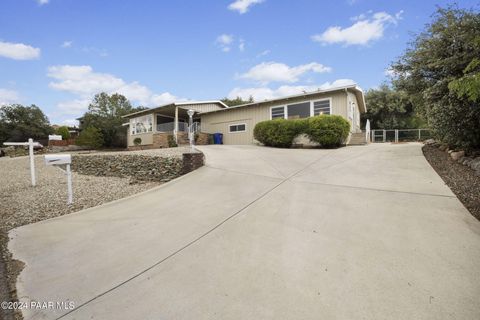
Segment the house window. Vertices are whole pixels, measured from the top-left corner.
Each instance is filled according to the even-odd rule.
[[[293,104],[287,106],[287,109],[288,119],[290,119],[307,118],[311,116],[310,107],[310,102],[305,102],[301,103]]]
[[[234,124],[229,126],[229,131],[230,133],[245,132],[246,130],[246,124]]]
[[[271,119],[277,119],[279,118],[284,119],[285,117],[285,109],[282,105],[281,107],[272,107],[271,110]]]
[[[330,98],[325,100],[315,101],[313,102],[313,106],[314,116],[322,115],[323,114],[327,114],[327,115],[331,114]]]
[[[130,125],[131,135],[139,134],[143,133],[152,132],[153,128],[153,118],[152,114],[144,116],[131,119],[130,120]]]

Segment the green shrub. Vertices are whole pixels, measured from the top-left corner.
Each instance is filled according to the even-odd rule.
[[[142,141],[143,140],[139,137],[137,137],[133,140],[133,144],[136,146],[137,146],[141,145]]]
[[[82,146],[86,146],[95,149],[101,148],[104,142],[103,137],[103,136],[99,129],[98,129],[94,127],[88,127],[81,131],[81,132],[76,140],[76,144]]]
[[[350,128],[349,122],[340,116],[334,115],[322,115],[305,119],[297,119],[293,120],[279,119],[264,121],[258,123],[254,129],[254,136],[256,140],[267,146],[286,148],[291,147],[294,139],[300,134],[305,134],[313,141],[318,143],[325,148],[331,148],[340,146],[344,143],[348,136]]]
[[[338,147],[343,144],[344,144],[348,136],[350,128],[350,123],[342,117],[337,115],[320,115],[308,119],[308,123],[306,133],[311,140],[318,143],[325,148],[331,148]]]
[[[306,124],[306,120],[302,119],[294,120],[277,119],[275,120],[271,120],[260,122],[255,126],[254,131],[254,135],[255,139],[267,146],[286,148],[291,147],[293,141],[296,136],[305,131]]]
[[[171,147],[176,147],[178,146],[173,136],[174,135],[168,135],[167,140],[168,142],[168,146]]]
[[[55,133],[62,136],[62,140],[66,140],[70,138],[70,134],[69,130],[67,126],[62,126],[58,128],[57,128]]]

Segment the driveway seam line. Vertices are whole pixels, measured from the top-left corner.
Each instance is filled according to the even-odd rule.
[[[296,180],[292,180],[290,181],[294,182],[319,185],[330,186],[342,188],[347,188],[363,190],[374,191],[382,192],[395,193],[399,193],[416,195],[427,196],[438,197],[453,198],[457,198],[454,196],[450,195],[446,195],[427,193],[412,192],[406,191],[391,190],[387,189],[382,189],[363,187],[344,185],[326,183]]]
[[[247,204],[241,208],[231,215],[226,218],[216,225],[188,243],[170,254],[166,257],[147,268],[139,272],[133,276],[125,280],[104,292],[79,305],[78,307],[62,315],[56,319],[60,319],[78,310],[84,306],[97,299],[113,291],[127,283],[137,278],[143,274],[151,270],[162,263],[189,247],[203,238],[214,231],[227,222],[242,212],[256,202],[264,197],[272,191],[282,184],[288,180],[286,179],[278,183],[270,189],[266,191],[260,196]]]
[[[103,296],[113,291],[153,269],[164,262],[192,245],[208,235],[230,220],[232,219],[244,211],[252,205],[263,198],[277,188],[286,182],[299,173],[310,167],[315,163],[333,153],[332,151],[326,154],[325,154],[308,164],[303,168],[293,173],[278,183],[258,197],[251,201],[231,215],[226,218],[216,225],[188,243],[154,264],[107,290],[84,302],[74,309],[69,311],[64,314],[55,319],[57,320],[61,319]],[[365,151],[355,156],[341,161],[344,162],[353,159],[365,153]]]
[[[256,174],[245,172],[234,170],[224,168],[216,167],[208,165],[204,165],[204,167],[205,167],[217,170],[229,172],[233,173],[246,175],[260,177],[264,178],[268,178],[282,180],[287,179],[284,177],[277,177],[265,175]]]

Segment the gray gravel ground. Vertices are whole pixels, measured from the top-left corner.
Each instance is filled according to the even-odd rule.
[[[74,204],[67,205],[66,173],[57,167],[45,166],[43,155],[36,155],[35,160],[37,183],[36,187],[31,186],[29,163],[29,156],[13,158],[5,157],[0,158],[0,254],[0,301],[16,300],[15,284],[17,275],[23,267],[19,261],[12,260],[10,254],[6,248],[8,239],[7,235],[8,231],[16,227],[67,214],[129,196],[149,189],[159,185],[159,182],[132,182],[129,178],[87,176],[72,172]],[[72,153],[116,154],[140,154],[153,156],[181,158],[182,154],[190,151],[188,147],[131,151],[91,152],[87,151],[71,152]],[[0,310],[0,319],[21,319],[20,312],[10,313]]]
[[[58,168],[45,165],[43,156],[35,156],[37,183],[36,188],[30,185],[29,157],[7,158],[0,158],[0,210],[1,228],[6,231],[21,225],[27,224],[73,212],[125,197],[151,188],[160,184],[151,182],[139,184],[131,184],[129,179],[113,177],[101,177],[81,175],[74,172],[72,173],[74,204],[70,206],[66,204],[67,192],[65,173]]]
[[[0,254],[0,300],[5,301],[16,298],[15,289],[16,278],[22,267],[21,263],[11,259],[11,255],[6,248],[8,231],[16,227],[63,215],[132,195],[160,185],[158,182],[132,183],[128,178],[108,177],[100,177],[83,175],[72,172],[72,176],[74,199],[74,205],[66,205],[67,195],[66,174],[58,168],[44,165],[44,155],[37,155],[35,161],[37,184],[35,188],[31,186],[29,163],[29,156],[13,158],[5,157],[0,158]],[[186,148],[132,151],[132,153],[174,157],[180,157]],[[10,313],[0,311],[0,318],[11,319],[21,319],[20,312]]]

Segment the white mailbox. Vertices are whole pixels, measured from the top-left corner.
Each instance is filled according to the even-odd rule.
[[[56,165],[61,165],[66,164],[67,186],[68,197],[67,202],[68,204],[72,204],[73,202],[72,178],[70,164],[71,166],[71,155],[69,154],[48,154],[50,155],[45,155],[45,162],[47,166]]]
[[[71,164],[71,155],[69,154],[48,154],[50,155],[45,155],[45,161],[46,165],[54,165],[67,164]]]

